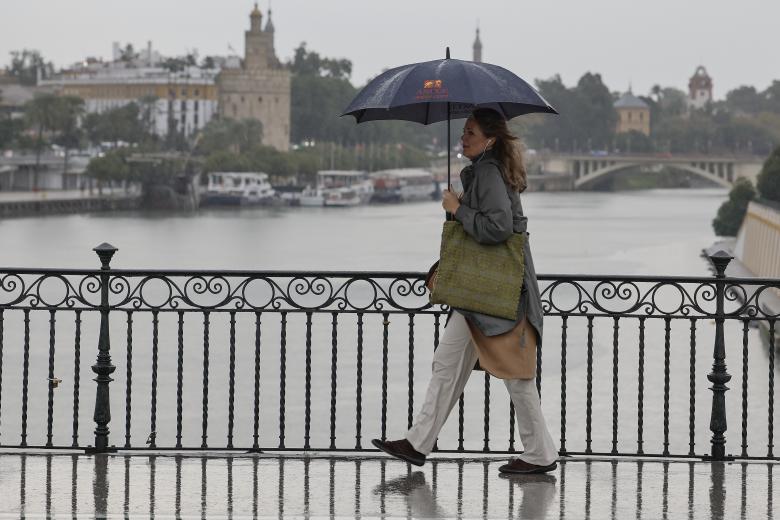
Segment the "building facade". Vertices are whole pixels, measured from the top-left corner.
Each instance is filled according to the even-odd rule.
[[[45,80],[39,83],[55,88],[59,94],[83,98],[87,113],[100,113],[135,102],[144,111],[148,110],[153,134],[165,136],[172,132],[179,132],[188,137],[202,128],[218,113],[218,98],[215,80],[218,71],[214,69],[204,69],[193,66],[176,73],[160,67],[130,67],[120,63],[112,63],[94,67],[65,71],[53,79]]]
[[[630,90],[624,94],[614,103],[614,107],[618,115],[618,120],[616,128],[616,133],[626,133],[632,131],[636,131],[649,136],[650,132],[650,110],[648,105],[644,101],[633,95]]]
[[[691,108],[698,109],[704,108],[707,104],[711,102],[713,98],[712,89],[713,84],[712,79],[708,74],[704,66],[699,66],[689,81],[689,88],[688,103]]]
[[[262,143],[282,151],[289,151],[290,129],[291,81],[289,70],[285,69],[277,58],[274,47],[274,28],[269,10],[267,23],[263,29],[261,13],[256,4],[250,15],[250,29],[245,32],[245,55],[241,67],[227,67],[222,69],[217,78],[219,116],[234,119],[257,119],[263,124],[263,134]]]

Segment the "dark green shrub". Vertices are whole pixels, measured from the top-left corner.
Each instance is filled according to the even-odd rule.
[[[716,217],[713,221],[713,226],[715,233],[719,236],[736,236],[746,212],[749,202],[755,198],[756,192],[749,180],[742,178],[737,180],[729,193],[729,199],[720,206]]]
[[[770,201],[780,202],[780,146],[774,150],[766,160],[760,173],[757,180],[757,189],[761,198]]]

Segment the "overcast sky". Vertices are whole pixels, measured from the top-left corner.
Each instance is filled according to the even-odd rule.
[[[747,83],[761,90],[780,77],[779,39],[780,1],[776,0],[590,0],[390,0],[272,0],[277,54],[284,61],[302,41],[325,57],[347,57],[354,63],[353,82],[358,85],[388,67],[443,57],[445,45],[451,46],[453,58],[471,59],[475,26],[480,23],[484,61],[501,65],[529,80],[560,74],[567,85],[572,85],[586,71],[599,72],[611,90],[626,90],[631,83],[636,94],[646,94],[654,83],[687,89],[687,81],[699,64],[703,64],[713,78],[715,98],[722,98],[728,90]],[[148,39],[164,55],[178,55],[195,48],[201,54],[228,54],[228,44],[243,54],[243,35],[253,3],[249,0],[66,0],[0,0],[0,61],[6,65],[10,60],[9,51],[25,48],[36,49],[59,67],[89,56],[110,57],[112,41],[145,46]],[[266,15],[269,0],[260,0],[261,11]]]

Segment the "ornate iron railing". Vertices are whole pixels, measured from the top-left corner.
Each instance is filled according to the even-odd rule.
[[[430,360],[445,325],[448,309],[428,304],[422,273],[354,272],[165,271],[110,269],[114,248],[106,243],[95,249],[101,260],[100,270],[0,269],[0,448],[206,450],[307,450],[364,451],[367,437],[398,437],[412,424],[415,405],[425,388]],[[544,344],[538,359],[537,384],[550,427],[557,425],[561,454],[777,459],[774,450],[774,382],[777,309],[770,306],[780,280],[725,277],[729,256],[721,252],[711,257],[715,277],[540,275],[545,316]],[[521,448],[516,441],[514,410],[504,392],[495,393],[495,381],[485,374],[484,379],[472,378],[436,448],[444,452],[513,452]],[[83,384],[91,371],[82,360],[82,348],[97,345],[94,386]],[[740,399],[727,406],[728,361],[737,371]],[[727,424],[740,423],[739,450],[727,451]],[[82,425],[90,420],[84,402],[93,403],[94,443],[86,444]],[[712,401],[708,414],[699,410],[704,397]],[[121,411],[124,421],[111,418]]]

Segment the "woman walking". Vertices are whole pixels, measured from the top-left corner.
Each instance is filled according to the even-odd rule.
[[[371,440],[376,447],[393,456],[419,466],[423,464],[448,416],[462,392],[476,362],[489,373],[503,379],[515,408],[524,451],[522,455],[499,468],[502,473],[544,473],[556,468],[557,452],[544,420],[535,383],[536,346],[542,335],[542,314],[541,299],[527,239],[524,245],[525,267],[523,284],[516,319],[512,320],[453,308],[433,358],[432,375],[423,405],[412,427],[402,439],[394,441]],[[493,109],[477,108],[466,121],[461,139],[464,155],[473,162],[460,173],[464,193],[459,197],[450,190],[444,190],[442,206],[461,224],[468,235],[483,244],[499,244],[510,238],[513,233],[526,233],[527,219],[523,214],[519,194],[526,188],[526,174],[516,137],[511,134],[503,117]]]

